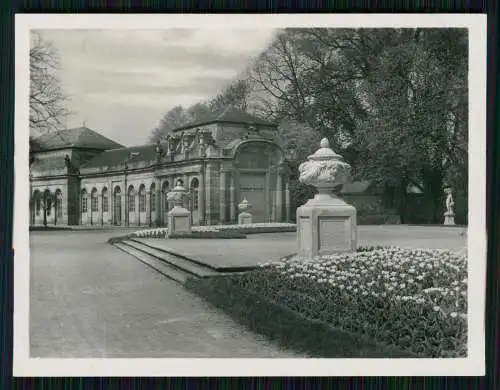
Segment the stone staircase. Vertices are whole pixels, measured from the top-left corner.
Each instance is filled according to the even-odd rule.
[[[182,256],[173,254],[138,241],[133,238],[130,238],[113,244],[117,248],[134,257],[163,275],[179,283],[184,284],[188,278],[203,278],[231,273],[236,273],[239,271],[228,272],[225,270],[222,272],[213,267]]]

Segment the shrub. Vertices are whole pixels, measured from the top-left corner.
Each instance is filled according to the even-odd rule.
[[[319,320],[350,332],[369,336],[377,341],[396,345],[417,354],[429,357],[457,357],[466,355],[467,333],[467,271],[465,254],[442,250],[387,248],[363,248],[355,254],[324,256],[309,260],[294,258],[265,265],[260,269],[244,275],[238,279],[241,286],[300,313],[309,318]]]

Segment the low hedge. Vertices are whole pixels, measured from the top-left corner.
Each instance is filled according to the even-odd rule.
[[[170,239],[243,239],[247,238],[246,235],[236,231],[193,231],[189,233],[176,233],[168,237]]]
[[[185,286],[188,290],[192,291],[229,315],[237,322],[250,330],[260,334],[286,348],[296,351],[310,357],[323,358],[415,358],[417,355],[393,346],[377,343],[366,337],[354,334],[331,326],[321,321],[306,317],[298,312],[270,300],[262,295],[243,287],[242,279],[247,277],[243,275],[231,275],[229,276],[219,276],[202,279],[187,279]]]
[[[73,230],[73,229],[69,227],[59,226],[30,226],[29,229],[29,231],[62,231]]]

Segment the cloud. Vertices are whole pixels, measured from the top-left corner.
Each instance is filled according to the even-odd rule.
[[[84,121],[108,137],[119,135],[117,141],[126,144],[136,144],[144,141],[166,111],[179,104],[187,106],[212,97],[242,72],[250,60],[266,48],[273,36],[274,30],[208,30],[185,29],[146,30],[41,30],[42,36],[58,50],[62,69],[60,75],[64,87],[71,100],[68,106],[75,113],[68,121],[68,127],[80,125]]]

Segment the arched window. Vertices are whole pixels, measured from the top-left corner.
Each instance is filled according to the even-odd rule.
[[[87,213],[88,209],[87,196],[87,192],[84,188],[81,192],[81,212],[83,213]]]
[[[109,212],[109,204],[108,191],[106,187],[104,187],[102,191],[102,211],[106,213]]]
[[[52,201],[51,194],[49,190],[46,190],[44,193],[44,204],[46,212],[46,215],[49,216],[51,215]]]
[[[191,202],[192,210],[197,210],[199,206],[198,202],[199,188],[199,181],[197,178],[193,178],[191,182],[190,188],[191,190]]]
[[[155,183],[153,183],[150,188],[150,208],[151,212],[155,212],[156,210],[156,188]]]
[[[98,193],[96,188],[94,188],[91,193],[91,211],[94,212],[98,212]]]
[[[128,192],[128,211],[131,212],[135,212],[135,198],[134,187],[132,186],[130,186]]]
[[[59,218],[57,219],[62,218],[62,194],[61,190],[57,190],[56,193],[55,202],[56,200],[56,217]]]
[[[146,193],[144,185],[141,185],[139,189],[139,212],[145,212],[146,210]]]
[[[41,207],[41,198],[40,193],[38,190],[34,192],[35,208],[35,213],[38,217],[40,215]]]

